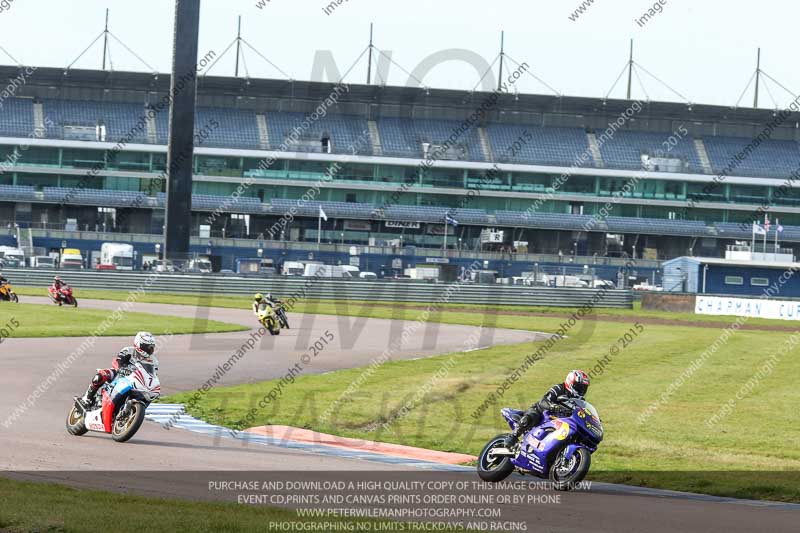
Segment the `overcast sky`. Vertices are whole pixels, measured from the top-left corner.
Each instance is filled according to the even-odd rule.
[[[574,21],[569,19],[582,0],[463,0],[453,1],[411,0],[346,0],[328,15],[322,10],[332,0],[202,0],[200,50],[221,54],[235,36],[237,15],[242,15],[243,37],[294,79],[310,79],[317,52],[329,50],[343,74],[367,45],[370,21],[375,23],[375,46],[392,53],[395,61],[411,72],[429,55],[449,49],[465,49],[490,64],[498,54],[500,31],[506,31],[506,53],[517,62],[530,64],[531,71],[564,95],[600,97],[607,93],[627,61],[629,38],[635,39],[635,60],[693,102],[733,106],[755,69],[756,47],[762,47],[762,69],[796,94],[800,89],[797,39],[800,2],[785,0],[748,1],[742,0],[662,0],[662,11],[641,27],[636,21],[655,3],[649,0],[596,0]],[[106,7],[110,7],[110,30],[159,72],[170,69],[174,3],[170,0],[111,1],[107,0],[1,0],[0,23],[0,44],[25,65],[65,67],[102,31]],[[474,67],[462,61],[443,61],[423,78],[426,86],[471,90],[481,77]],[[115,70],[149,70],[112,39],[111,56]],[[284,77],[247,49],[246,58],[250,77]],[[640,77],[651,100],[682,101],[678,97],[642,72]],[[762,90],[761,107],[775,107],[767,89],[783,107],[792,97],[769,80]],[[100,68],[102,47],[99,42],[73,68]],[[548,89],[526,74],[516,85],[522,93],[549,93]],[[233,75],[235,54],[231,51],[213,69],[210,74]],[[389,85],[406,85],[409,77],[393,65],[388,72]],[[345,81],[363,83],[366,76],[366,55]],[[624,77],[610,96],[624,97]],[[634,95],[645,99],[645,94],[634,77]],[[752,85],[741,105],[752,106]],[[0,62],[10,64],[12,60],[0,56]]]

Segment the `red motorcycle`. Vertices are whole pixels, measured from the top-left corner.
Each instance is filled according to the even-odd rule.
[[[78,307],[78,301],[73,295],[73,289],[69,286],[65,285],[57,289],[52,286],[48,287],[48,291],[51,299],[54,303],[61,305],[63,304],[70,305],[74,307]]]

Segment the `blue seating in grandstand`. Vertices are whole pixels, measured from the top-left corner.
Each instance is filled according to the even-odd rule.
[[[671,235],[692,236],[706,236],[710,234],[707,224],[701,221],[683,220],[650,219],[646,218],[627,217],[609,216],[605,220],[608,231],[623,233],[642,233],[656,235],[667,234]]]
[[[495,217],[499,225],[506,225],[516,227],[532,227],[548,229],[569,230],[577,231],[581,230],[591,223],[595,225],[591,226],[596,230],[602,230],[606,229],[602,220],[591,222],[595,218],[588,215],[581,215],[550,213],[529,213],[513,211],[496,211]]]
[[[450,214],[458,223],[473,224],[489,224],[489,216],[485,211],[478,209],[459,208],[451,211]]]
[[[156,139],[149,138],[146,127],[135,131],[148,110],[144,104],[77,100],[47,99],[42,104],[47,126],[45,134],[51,138],[79,138],[94,139],[93,128],[99,123],[106,125],[106,140],[112,143],[124,138],[136,143],[146,143],[152,140],[165,145],[168,135],[168,109],[156,114]],[[523,164],[570,166],[583,154],[590,154],[587,133],[581,128],[539,126],[498,123],[486,125],[486,130],[494,161]],[[422,143],[432,143],[432,150],[455,136],[455,148],[440,158],[479,161],[488,160],[476,127],[460,132],[461,121],[385,117],[376,121],[381,140],[382,155],[417,159],[423,156]],[[332,153],[374,154],[366,117],[328,113],[312,122],[304,112],[266,112],[269,148],[276,149],[302,124],[307,124],[297,144],[288,149],[296,151],[322,152],[321,139],[328,133],[332,142]],[[787,178],[800,167],[800,144],[785,140],[765,140],[737,162],[736,157],[753,139],[748,137],[707,136],[703,140],[714,172],[719,173],[735,164],[728,174],[740,176]],[[196,134],[205,129],[207,137],[201,144],[208,146],[253,149],[264,148],[255,111],[235,108],[203,107],[197,109]],[[614,138],[600,144],[600,150],[605,168],[638,169],[642,167],[641,154],[657,156],[663,153],[667,134],[624,130],[615,132]],[[0,136],[29,136],[35,128],[32,99],[8,98],[2,102],[0,113]],[[693,138],[682,139],[665,154],[685,160],[687,172],[700,173],[704,172]],[[498,179],[494,184],[482,184],[485,189],[508,190],[508,184]],[[596,166],[593,157],[587,157],[581,166],[589,168]],[[70,131],[69,126],[84,127],[85,131]],[[604,131],[596,130],[597,137],[602,137]],[[474,177],[467,186],[475,186]],[[735,201],[756,201],[741,198]]]
[[[193,210],[214,211],[244,213],[263,213],[261,201],[257,198],[241,196],[237,198],[230,196],[225,196],[198,194],[192,194],[192,206]]]
[[[82,204],[113,207],[142,207],[146,205],[146,194],[135,191],[125,191],[92,189],[77,187],[43,187],[43,197],[46,202],[50,202],[76,204]]]
[[[13,200],[20,201],[31,201],[35,195],[35,188],[31,186],[7,185],[0,185],[0,201],[9,201]]]
[[[0,110],[0,136],[21,137],[26,137],[34,134],[34,122],[33,105],[32,100],[20,98],[8,98],[2,102],[2,107]]]
[[[385,118],[377,120],[377,125],[381,139],[382,154],[386,156],[423,158],[423,143],[430,143],[434,145],[442,145],[449,139],[454,138],[455,149],[437,158],[442,159],[454,159],[476,161],[487,161],[487,156],[483,152],[477,130],[475,126],[459,133],[462,121],[396,118]]]
[[[422,206],[410,206],[396,205],[385,208],[383,218],[387,220],[415,222],[444,223],[445,216],[449,209],[444,207]]]
[[[261,147],[260,138],[255,115],[252,111],[237,109],[207,108],[198,108],[195,126],[196,132],[200,133],[203,128],[210,132],[207,139],[201,141],[203,145],[216,146],[226,146],[257,149]],[[220,125],[215,127],[215,123]]]
[[[501,124],[490,124],[486,129],[495,161],[500,162],[524,164],[571,166],[575,164],[580,167],[594,167],[595,163],[589,151],[588,139],[585,131],[580,128],[550,127],[530,126]],[[584,154],[589,155],[584,162],[578,161]]]
[[[46,100],[42,102],[44,118],[50,120],[50,124],[45,120],[47,137],[54,138],[69,138],[64,129],[69,126],[89,127],[93,128],[99,124],[104,124],[106,128],[106,141],[115,143],[123,139],[136,143],[147,143],[147,131],[146,124],[141,128],[136,127],[145,116],[146,110],[143,104],[70,100]],[[95,138],[85,140],[97,140]]]
[[[754,139],[750,138],[720,137],[705,137],[704,141],[708,155],[715,173],[721,173],[726,167],[736,166],[727,173],[731,175],[762,177],[788,177],[800,167],[800,147],[795,141],[775,140],[765,140],[746,157],[741,157],[739,161],[735,159],[737,154],[741,152]]]
[[[722,238],[750,239],[752,235],[752,223],[734,223],[730,222],[726,223],[719,222],[714,224],[718,236]]]
[[[225,147],[248,149],[259,149],[261,146],[255,111],[230,108],[214,108],[198,107],[196,112],[195,123],[196,145],[200,146]],[[169,112],[165,110],[155,116],[158,143],[163,144],[167,143],[169,132]]]
[[[322,152],[321,138],[327,135],[331,142],[331,153],[349,154],[372,155],[372,145],[368,132],[368,125],[366,119],[352,115],[335,115],[329,114],[314,121],[310,120],[306,121],[308,114],[293,112],[266,112],[266,117],[270,148],[277,150],[286,142],[297,139],[295,143],[289,145],[288,151],[317,152]]]
[[[270,213],[275,214],[281,214],[294,207],[296,215],[314,217],[318,216],[320,206],[327,216],[333,218],[353,218],[415,222],[444,223],[445,214],[450,213],[453,218],[460,223],[479,224],[488,223],[489,217],[487,213],[481,210],[473,209],[450,209],[446,207],[396,205],[385,207],[382,214],[378,211],[381,206],[375,206],[368,204],[322,201],[303,202],[300,206],[297,200],[285,199],[272,199]]]
[[[645,154],[657,157],[681,158],[686,164],[685,170],[695,173],[703,173],[703,167],[694,145],[693,139],[686,136],[673,145],[664,143],[671,135],[661,133],[641,132],[627,130],[616,132],[613,137],[600,143],[600,149],[603,160],[607,167],[612,168],[640,170],[643,166],[641,156]],[[604,131],[599,129],[596,134],[600,142]]]

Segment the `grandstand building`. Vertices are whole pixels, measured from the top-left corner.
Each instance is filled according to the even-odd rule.
[[[531,263],[609,266],[602,276],[611,278],[627,256],[636,259],[638,277],[651,279],[660,261],[689,254],[717,258],[738,239],[750,239],[752,221],[767,214],[783,224],[782,247],[800,246],[800,196],[791,186],[800,172],[798,113],[686,104],[291,81],[209,77],[199,78],[194,161],[193,251],[213,257],[217,268],[233,268],[236,258],[262,256],[278,260],[311,259],[348,263],[354,245],[371,265],[360,265],[387,275],[417,263],[487,259],[486,266],[511,276],[531,269]],[[0,244],[53,249],[68,246],[90,251],[109,241],[132,241],[140,257],[155,250],[163,234],[168,111],[156,112],[156,105],[169,91],[169,75],[39,68],[0,103],[0,228],[7,228]],[[19,79],[19,68],[0,67],[0,80]]]

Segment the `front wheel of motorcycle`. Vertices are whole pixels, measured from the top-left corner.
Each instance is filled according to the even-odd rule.
[[[84,413],[74,405],[73,405],[68,415],[66,422],[66,430],[72,435],[79,436],[85,434],[88,430],[85,425],[84,420]]]
[[[12,302],[17,303],[19,303],[19,299],[16,293],[12,293],[10,298]]]
[[[137,401],[133,401],[120,413],[124,413],[123,418],[118,415],[114,422],[112,428],[112,438],[118,442],[124,442],[130,439],[137,432],[144,420],[146,407],[141,403]]]
[[[76,298],[73,298],[73,307],[76,308],[78,307],[78,302]]]
[[[586,448],[578,448],[569,460],[565,459],[566,451],[566,447],[558,453],[549,473],[549,478],[552,483],[555,490],[567,491],[573,489],[578,483],[582,481],[588,472],[591,462],[591,454]]]
[[[503,447],[507,435],[500,435],[495,437],[487,443],[479,455],[477,467],[478,474],[481,479],[488,482],[500,482],[509,476],[514,470],[514,466],[511,462],[511,458],[507,456],[502,457],[494,456],[490,453],[494,448]]]

